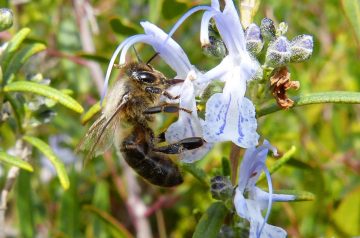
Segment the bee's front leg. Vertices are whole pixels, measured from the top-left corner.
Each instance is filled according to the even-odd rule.
[[[179,95],[175,96],[172,95],[165,90],[157,87],[148,86],[150,87],[146,87],[145,90],[146,92],[154,94],[159,94],[163,95],[168,98],[172,100],[179,99],[180,96]]]
[[[167,154],[178,154],[185,150],[191,150],[196,149],[204,145],[205,141],[203,138],[199,137],[191,137],[180,140],[179,142],[171,144],[165,146],[157,147],[153,148],[152,150],[156,152],[159,152]]]

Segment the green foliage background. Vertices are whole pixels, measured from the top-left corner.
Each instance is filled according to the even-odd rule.
[[[294,146],[298,149],[288,163],[272,176],[275,189],[305,190],[316,195],[315,201],[274,204],[269,223],[282,227],[288,231],[289,237],[348,237],[360,235],[360,105],[325,104],[300,107],[267,115],[259,119],[259,133],[284,153]],[[99,64],[104,73],[114,48],[128,36],[142,32],[139,22],[148,19],[168,32],[180,15],[191,7],[200,4],[209,4],[209,1],[166,0],[104,1],[90,0],[89,4],[94,11],[100,33],[91,35],[96,51],[92,53],[85,52],[80,34],[79,21],[74,10],[74,1],[56,0],[25,1],[16,5],[0,0],[0,6],[12,8],[16,22],[12,28],[0,34],[0,42],[4,42],[25,26],[32,30],[24,43],[41,43],[46,45],[46,50],[30,59],[16,76],[14,81],[21,81],[38,72],[45,78],[50,78],[52,87],[61,90],[71,90],[72,95],[86,110],[99,100],[99,90],[89,69],[88,59]],[[65,165],[70,182],[70,188],[64,191],[56,176],[45,182],[40,174],[48,168],[41,163],[42,154],[38,150],[33,150],[30,162],[34,169],[33,173],[22,171],[18,177],[16,186],[10,194],[6,216],[6,226],[16,230],[18,237],[31,237],[42,234],[48,237],[127,237],[137,232],[126,203],[128,197],[127,178],[124,174],[124,163],[118,160],[113,152],[106,153],[103,158],[94,159],[83,168],[81,155]],[[262,0],[255,18],[257,25],[265,15],[278,23],[284,21],[289,24],[289,38],[302,34],[314,35],[314,54],[310,60],[301,64],[293,64],[289,67],[293,79],[301,82],[301,90],[289,93],[295,95],[313,92],[340,91],[360,92],[359,9],[350,6],[352,1],[319,0],[310,1]],[[141,189],[140,197],[148,207],[154,208],[154,212],[149,212],[149,218],[154,237],[191,237],[201,216],[213,202],[207,184],[211,177],[222,173],[222,158],[228,158],[231,150],[231,143],[218,144],[204,159],[195,165],[204,170],[203,184],[184,168],[185,183],[175,189],[166,190],[149,185],[138,178]],[[58,114],[48,123],[41,124],[25,133],[48,142],[50,137],[65,135],[69,138],[59,146],[73,150],[86,130],[81,124],[80,115],[60,105],[55,105],[52,109]],[[184,48],[192,62],[202,70],[211,69],[219,60],[206,58],[201,52],[199,33],[201,14],[196,14],[179,29],[174,37]],[[6,151],[15,144],[14,126],[4,122],[0,127],[1,148]],[[163,130],[175,119],[172,115],[159,116],[158,132]],[[139,45],[137,49],[144,60],[153,54],[151,47]],[[158,60],[153,64],[170,77],[175,74],[162,62]],[[9,166],[1,164],[0,188],[4,185]],[[65,154],[56,154],[60,159],[66,161]],[[276,161],[270,158],[269,165]]]

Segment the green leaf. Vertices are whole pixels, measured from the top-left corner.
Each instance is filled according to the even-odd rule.
[[[157,23],[160,17],[162,9],[162,7],[164,0],[149,0],[149,21],[155,24]]]
[[[360,0],[342,0],[342,5],[345,13],[353,29],[359,45],[360,47]]]
[[[228,213],[229,212],[225,205],[221,202],[216,202],[212,204],[202,216],[199,222],[196,227],[195,231],[193,235],[193,238],[214,238],[218,237],[219,232],[222,225],[225,217]]]
[[[108,225],[116,235],[115,237],[124,238],[129,238],[133,237],[129,231],[127,230],[125,226],[120,223],[113,217],[109,214],[95,207],[90,205],[86,205],[85,207],[84,205],[84,210],[86,210],[92,213],[102,220],[104,223]]]
[[[181,166],[182,169],[190,173],[198,180],[203,184],[208,187],[209,187],[209,181],[210,181],[207,176],[205,172],[201,169],[193,164],[182,163]]]
[[[64,189],[66,190],[69,188],[70,184],[68,176],[66,172],[65,167],[62,161],[55,155],[50,146],[43,141],[35,137],[25,136],[24,135],[23,139],[38,149],[48,158],[55,168],[56,171],[61,184]]]
[[[84,193],[83,195],[79,189],[80,185],[79,180],[79,173],[73,168],[69,175],[72,186],[62,194],[59,215],[59,219],[57,219],[58,223],[58,229],[63,233],[61,237],[67,238],[78,237],[82,237],[82,221],[80,218],[81,213],[81,209],[80,198],[83,199]]]
[[[13,166],[18,167],[25,170],[32,172],[33,172],[33,167],[27,162],[17,157],[9,155],[6,153],[2,151],[0,151],[0,161],[10,165]]]
[[[221,159],[222,165],[222,175],[225,176],[230,176],[231,172],[231,168],[229,159],[225,157],[222,157],[222,161]]]
[[[113,31],[121,35],[125,35],[125,36],[138,34],[141,31],[139,27],[134,24],[126,18],[119,17],[115,17],[110,20],[110,24]]]
[[[334,92],[329,92],[313,93],[306,95],[302,95],[295,97],[291,98],[294,102],[292,108],[302,106],[313,104],[335,103],[342,104],[360,104],[360,92],[333,91]],[[282,109],[275,103],[272,104],[258,110],[256,114],[258,118],[268,114],[270,114],[278,111]]]
[[[21,44],[30,32],[31,30],[28,28],[22,28],[8,43],[8,45],[2,55],[0,59],[0,66],[1,64],[4,71],[5,71],[9,62],[15,53],[18,48],[19,48]]]
[[[94,184],[95,188],[94,193],[92,200],[92,205],[101,210],[108,212],[110,208],[110,186],[106,180],[99,180],[96,184]],[[102,218],[94,217],[93,221],[88,223],[89,229],[93,230],[92,231],[93,237],[107,237],[108,235],[109,230],[101,219]]]
[[[37,53],[46,49],[45,45],[37,43],[35,44],[29,45],[26,47],[15,53],[4,73],[4,82],[7,82],[12,81],[15,76],[15,75],[26,61],[33,55]]]
[[[162,8],[162,15],[163,15],[165,19],[172,19],[177,17],[184,13],[188,8],[186,4],[173,0],[164,0],[164,2]]]
[[[16,208],[19,221],[19,228],[20,232],[19,237],[28,238],[36,237],[35,234],[35,226],[34,221],[35,205],[33,201],[31,181],[31,177],[30,173],[23,171],[22,170],[17,178],[16,201]]]
[[[37,94],[43,96],[47,97],[69,108],[76,112],[81,113],[83,112],[83,109],[81,105],[71,97],[65,94],[60,91],[49,86],[27,81],[16,81],[18,82],[13,82],[5,86],[4,89],[5,92],[29,92]]]
[[[100,102],[97,103],[90,107],[90,109],[83,115],[81,119],[81,123],[84,125],[90,120],[99,112],[101,111],[101,109]]]

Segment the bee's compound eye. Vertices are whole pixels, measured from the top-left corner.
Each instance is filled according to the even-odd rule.
[[[155,83],[157,80],[156,76],[153,73],[145,71],[139,71],[141,72],[137,72],[136,78],[138,81],[150,84]]]

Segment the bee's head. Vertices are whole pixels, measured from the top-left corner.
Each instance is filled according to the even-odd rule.
[[[126,73],[131,80],[133,80],[138,83],[145,86],[156,86],[163,85],[165,80],[166,80],[165,76],[160,72],[156,70],[153,69],[149,64],[141,63],[135,63],[125,71],[127,72]]]

